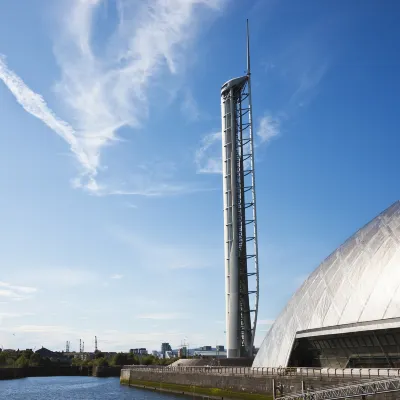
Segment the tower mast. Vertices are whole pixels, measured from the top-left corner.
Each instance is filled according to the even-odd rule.
[[[256,213],[253,134],[252,127],[252,112],[250,74],[250,58],[249,27],[247,22],[247,71],[246,75],[229,80],[221,87],[222,137],[223,184],[224,210],[224,230],[226,313],[227,358],[244,357],[252,357],[258,309],[259,276],[258,267],[258,255]]]

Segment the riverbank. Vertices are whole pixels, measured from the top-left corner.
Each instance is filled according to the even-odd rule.
[[[167,368],[161,370],[154,368],[145,368],[125,367],[121,372],[120,383],[129,386],[156,391],[169,392],[175,394],[205,397],[206,396],[216,399],[265,400],[272,399],[272,386],[270,381],[242,375],[195,374],[184,373],[184,371]]]
[[[189,385],[155,382],[131,379],[126,380],[122,379],[120,381],[121,384],[136,388],[149,390],[187,396],[198,397],[202,397],[206,396],[210,399],[219,400],[223,399],[228,400],[272,400],[272,395],[258,394],[242,392],[237,392],[216,388],[209,388]]]
[[[119,377],[120,375],[121,367],[98,367],[76,366],[48,366],[44,367],[35,367],[13,368],[0,368],[0,380],[20,379],[30,377],[43,377],[66,376],[82,376],[105,377]]]

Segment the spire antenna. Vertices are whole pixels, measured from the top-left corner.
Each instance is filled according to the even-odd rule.
[[[247,75],[250,76],[250,46],[249,29],[249,20],[247,19],[246,21],[247,35],[246,34],[247,40]]]

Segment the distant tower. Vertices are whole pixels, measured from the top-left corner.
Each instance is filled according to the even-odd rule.
[[[252,357],[258,310],[259,286],[258,250],[257,235],[254,153],[252,118],[249,29],[247,20],[247,74],[230,80],[221,87],[222,137],[223,185],[224,221],[225,277],[226,305],[226,330],[227,358],[244,357]]]
[[[82,353],[82,341],[80,338],[79,352]]]
[[[70,351],[70,342],[68,341],[66,341],[66,352],[69,353]]]
[[[96,353],[98,349],[97,336],[95,336],[95,351]]]
[[[84,341],[82,341],[82,353],[84,353]]]

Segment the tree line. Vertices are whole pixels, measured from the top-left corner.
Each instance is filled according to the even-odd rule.
[[[16,367],[18,368],[48,366],[65,364],[65,360],[69,358],[69,364],[76,366],[112,366],[135,365],[168,365],[179,359],[177,358],[164,359],[151,355],[139,355],[132,352],[127,353],[121,352],[111,355],[96,350],[92,359],[87,358],[86,352],[80,356],[78,352],[76,358],[72,355],[68,355],[63,352],[59,353],[60,359],[54,358],[42,357],[31,349],[21,350],[0,350],[0,368],[9,367]]]
[[[31,349],[11,351],[2,351],[0,348],[0,367],[17,367],[40,366],[44,366],[51,365],[52,361],[47,358],[42,358],[38,353],[34,353]]]
[[[73,365],[92,366],[92,365],[99,366],[112,366],[135,365],[168,365],[179,359],[177,358],[171,358],[169,359],[159,358],[153,355],[146,355],[134,354],[132,351],[128,353],[120,352],[110,356],[97,350],[94,354],[94,359],[90,360],[77,357],[72,360]]]

